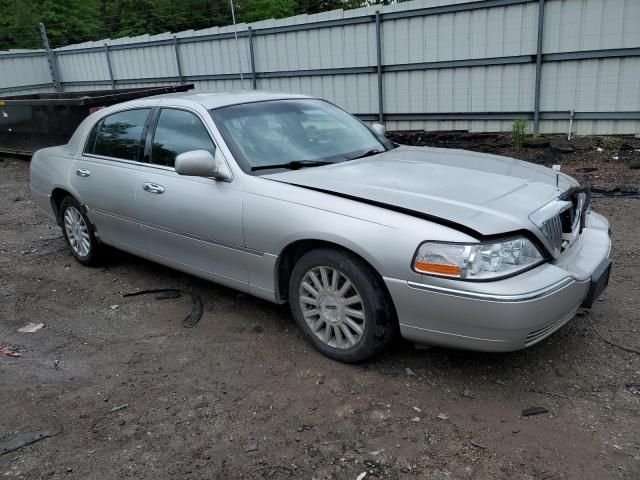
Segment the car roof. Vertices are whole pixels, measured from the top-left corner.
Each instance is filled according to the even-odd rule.
[[[160,104],[178,103],[187,102],[193,102],[201,105],[207,109],[213,109],[231,105],[263,101],[284,99],[307,98],[312,98],[305,95],[262,91],[257,91],[238,90],[236,91],[209,91],[187,92],[175,93],[159,95],[151,97],[148,100],[155,102],[160,100]]]

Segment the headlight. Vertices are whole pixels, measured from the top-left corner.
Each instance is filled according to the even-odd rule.
[[[544,258],[532,242],[525,238],[518,237],[495,242],[468,244],[426,242],[420,245],[414,258],[413,267],[417,273],[470,280],[478,280],[495,279],[511,275],[530,268],[542,262]]]

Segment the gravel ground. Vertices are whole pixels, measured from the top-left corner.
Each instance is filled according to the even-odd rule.
[[[366,364],[350,366],[330,361],[308,347],[296,330],[288,310],[114,250],[101,268],[83,268],[66,252],[59,229],[33,206],[28,190],[28,162],[8,158],[0,162],[0,346],[10,346],[23,354],[19,357],[0,356],[0,443],[16,434],[59,425],[63,433],[0,456],[0,474],[4,478],[122,479],[180,478],[189,479],[357,479],[366,471],[366,479],[479,479],[565,479],[640,478],[640,394],[626,384],[640,384],[639,356],[610,347],[598,338],[582,315],[545,341],[525,351],[506,354],[488,354],[438,349],[419,350],[400,340],[387,353]],[[614,229],[614,268],[609,289],[591,311],[592,321],[604,336],[639,349],[640,257],[637,251],[640,200],[603,198],[594,200],[594,208],[609,217]],[[184,329],[180,323],[190,309],[189,298],[157,300],[152,296],[123,298],[122,293],[161,286],[193,290],[204,299],[205,315],[194,329]],[[20,333],[16,330],[30,321],[47,325],[36,333]],[[549,413],[524,418],[521,411],[532,406],[545,407]]]

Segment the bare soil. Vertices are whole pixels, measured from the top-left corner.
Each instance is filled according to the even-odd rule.
[[[525,351],[506,354],[488,354],[439,349],[419,350],[402,340],[374,361],[352,367],[328,360],[309,347],[297,331],[286,307],[277,306],[114,250],[101,268],[86,268],[75,262],[65,249],[60,229],[34,207],[28,189],[28,161],[5,158],[0,164],[0,347],[9,346],[23,354],[19,357],[0,356],[0,442],[25,432],[60,424],[63,433],[0,456],[1,478],[51,479],[355,479],[365,471],[368,479],[567,479],[640,478],[640,394],[627,384],[640,384],[639,356],[611,347],[598,338],[582,315],[545,341]],[[639,199],[595,199],[594,208],[610,218],[614,231],[614,268],[609,289],[591,311],[591,319],[605,337],[639,349],[640,257],[638,251]],[[204,299],[205,314],[195,328],[184,329],[180,323],[190,310],[189,297],[159,301],[152,296],[123,298],[122,294],[142,288],[174,287],[194,291]],[[47,325],[34,334],[16,331],[30,321]],[[521,411],[532,406],[545,407],[549,413],[524,418]]]

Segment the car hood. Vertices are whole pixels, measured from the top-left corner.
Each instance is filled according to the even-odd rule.
[[[529,215],[578,183],[570,177],[542,166],[510,158],[462,150],[402,146],[395,149],[367,158],[330,165],[272,174],[262,177],[299,186],[416,212],[469,228],[483,235],[491,235],[525,229],[534,230]]]

